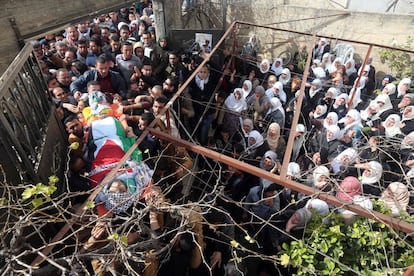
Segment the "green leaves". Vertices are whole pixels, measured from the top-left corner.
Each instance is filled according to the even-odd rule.
[[[54,185],[59,182],[59,178],[56,176],[50,176],[49,179],[49,185],[47,185],[40,183],[36,184],[35,186],[31,185],[25,189],[22,193],[21,198],[24,201],[32,198],[31,203],[34,208],[38,208],[39,207],[44,203],[48,201],[50,201],[50,197],[57,189],[58,188]]]
[[[387,64],[390,68],[392,73],[395,74],[398,79],[405,77],[410,76],[414,70],[414,64],[411,59],[411,56],[407,52],[391,49],[381,49],[380,53],[380,57],[382,62]],[[409,50],[413,50],[414,37],[408,36],[406,40],[405,44],[400,44],[396,43],[396,47]]]
[[[398,272],[414,262],[414,254],[412,254],[412,249],[414,245],[414,241],[409,237],[390,228],[385,224],[376,222],[359,216],[355,216],[352,224],[346,224],[340,214],[329,214],[329,221],[323,225],[321,217],[315,217],[314,222],[317,221],[320,223],[310,223],[303,239],[282,244],[282,250],[277,254],[284,266],[291,265],[299,270],[296,275],[345,275],[347,271],[353,270],[358,275],[399,275]],[[406,221],[412,220],[414,216],[407,216]],[[386,270],[386,274],[382,273]]]
[[[127,246],[128,244],[127,240],[127,236],[125,235],[119,235],[118,233],[114,233],[114,234],[109,235],[107,239],[110,240],[121,242],[123,245]]]
[[[95,203],[92,201],[88,201],[83,208],[84,210],[88,210],[93,208],[95,207]]]

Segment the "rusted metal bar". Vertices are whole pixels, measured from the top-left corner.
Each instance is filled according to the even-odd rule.
[[[290,161],[291,154],[295,136],[296,128],[299,118],[301,111],[302,104],[305,92],[306,85],[312,58],[312,53],[316,40],[316,35],[314,35],[311,42],[310,46],[308,50],[308,55],[305,67],[304,74],[302,79],[300,91],[295,108],[294,113],[293,121],[292,122],[291,129],[282,165],[281,175],[281,179],[286,179],[288,165]]]
[[[341,201],[335,197],[305,185],[290,180],[284,179],[277,175],[271,173],[258,167],[253,166],[225,155],[209,149],[178,138],[173,137],[167,134],[151,128],[149,132],[159,138],[184,147],[194,152],[228,165],[237,169],[268,180],[301,193],[323,200],[332,205],[349,210],[367,218],[386,224],[397,230],[402,231],[408,234],[414,234],[414,225],[408,223],[395,218],[390,217],[375,211],[366,209],[359,206]]]
[[[321,37],[333,40],[337,40],[339,39],[340,41],[354,43],[358,44],[371,46],[371,45],[376,47],[388,49],[401,51],[409,53],[414,53],[414,50],[399,48],[386,45],[378,44],[369,42],[359,41],[331,36],[322,35],[320,34],[316,34],[317,37]],[[303,32],[294,30],[275,27],[261,25],[253,23],[241,21],[235,21],[238,23],[244,25],[252,26],[257,27],[279,31],[287,32],[297,34],[308,36],[312,36],[314,34],[307,32]]]
[[[371,52],[373,46],[371,44],[369,47],[363,63],[360,68],[360,73],[359,71],[358,77],[353,87],[353,90],[354,92],[351,97],[348,101],[348,106],[347,110],[349,111],[351,109],[354,97],[355,97],[355,92],[356,90],[359,86],[362,75],[362,73],[365,67],[368,62]]]
[[[98,194],[115,176],[117,172],[123,165],[134,151],[147,135],[149,132],[149,130],[145,130],[123,157],[118,163],[118,165],[109,172],[94,190],[85,202],[79,207],[75,211],[75,217],[80,217],[84,214],[86,205],[88,202],[93,201]],[[75,221],[68,221],[55,236],[49,244],[45,246],[45,247],[32,263],[32,266],[36,266],[42,263],[46,259],[42,256],[47,256],[53,249],[55,245],[59,242],[72,227]],[[194,78],[205,64],[210,60],[206,57],[179,89],[176,93],[160,112],[157,118],[161,117],[170,107],[173,103],[180,95]],[[230,33],[233,29],[235,22],[233,22],[217,43],[215,47],[214,46],[211,52],[211,56],[218,49],[221,44]],[[156,124],[155,120],[150,124],[150,128]]]

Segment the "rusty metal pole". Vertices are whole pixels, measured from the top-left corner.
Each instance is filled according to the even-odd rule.
[[[348,107],[347,109],[348,111],[353,108],[351,108],[353,100],[355,95],[355,91],[359,86],[362,75],[364,68],[368,62],[368,60],[370,56],[373,45],[370,45],[365,57],[364,61],[359,70],[360,70],[360,73],[359,73],[355,83],[352,88],[354,92],[351,97],[348,101]]]
[[[178,138],[173,137],[167,134],[151,128],[149,129],[151,133],[159,138],[173,143],[177,145],[182,146],[194,152],[217,161],[223,163],[240,170],[268,180],[283,186],[315,198],[318,198],[338,207],[349,210],[367,218],[386,224],[395,229],[410,234],[414,234],[414,225],[408,223],[392,217],[387,216],[381,213],[363,208],[359,206],[342,201],[333,196],[310,187],[287,179],[283,179],[279,176],[257,167],[248,164],[212,150]]]
[[[296,131],[296,127],[300,116],[303,99],[304,97],[306,84],[309,73],[312,57],[313,45],[315,45],[316,39],[315,33],[312,38],[311,43],[308,50],[308,55],[303,76],[301,84],[300,92],[295,107],[293,120],[292,122],[291,129],[282,165],[281,175],[281,179],[286,179],[287,170],[290,159]]]

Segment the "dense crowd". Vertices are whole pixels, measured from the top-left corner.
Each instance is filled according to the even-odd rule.
[[[289,134],[295,136],[287,173],[288,178],[333,195],[347,203],[353,203],[373,209],[372,199],[383,201],[397,218],[402,212],[413,212],[410,196],[414,174],[412,147],[414,140],[414,94],[410,93],[411,78],[398,79],[387,74],[378,82],[372,60],[364,66],[334,54],[327,39],[321,38],[313,51],[313,58],[301,108],[297,106],[303,72],[298,65],[298,53],[288,65],[279,57],[273,61],[262,55],[258,37],[254,35],[235,53],[229,45],[222,46],[216,58],[211,58],[200,45],[189,55],[187,49],[170,47],[169,37],[156,37],[151,1],[144,1],[115,12],[98,16],[91,22],[85,21],[33,42],[34,52],[42,68],[53,103],[66,129],[71,147],[68,178],[71,191],[91,191],[114,168],[150,124],[174,137],[186,139],[276,174],[280,173]],[[131,216],[132,210],[152,206],[146,219],[150,227],[170,249],[165,258],[158,256],[157,275],[211,275],[224,275],[227,262],[231,259],[231,242],[237,235],[233,225],[243,223],[243,230],[257,237],[258,249],[265,254],[275,254],[295,231],[301,232],[316,211],[320,216],[326,214],[334,207],[321,200],[310,198],[272,182],[222,164],[218,175],[216,161],[200,158],[185,149],[147,134],[129,159],[95,198],[96,210],[100,217],[112,218],[114,225],[122,223],[122,215]],[[180,215],[173,215],[166,202],[187,203],[183,194],[185,179],[196,167],[198,176],[192,185],[203,192],[221,191],[228,201],[217,200],[203,211],[195,212],[186,208],[180,210],[191,226],[191,231],[171,232],[161,237],[163,231],[181,223]],[[107,235],[106,224],[100,221],[82,247],[83,253],[90,250]],[[209,59],[167,111],[162,116],[160,112],[204,59]],[[272,268],[265,262],[257,267],[257,275],[272,275]],[[132,226],[128,236],[128,244],[143,238]],[[300,111],[299,123],[292,130],[293,116]],[[334,208],[346,217],[355,215],[344,209]],[[268,220],[275,221],[270,227],[261,225]],[[198,245],[202,245],[202,254],[197,255]]]

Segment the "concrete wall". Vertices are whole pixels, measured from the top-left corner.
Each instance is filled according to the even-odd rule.
[[[413,5],[408,5],[406,14],[388,13],[380,13],[351,11],[347,9],[351,4],[355,6],[351,0],[324,1],[320,0],[276,0],[272,1],[266,0],[227,0],[227,23],[237,20],[287,29],[303,32],[315,33],[319,35],[390,46],[395,46],[392,41],[397,41],[401,44],[405,43],[414,25],[414,19],[412,15],[408,14]],[[274,58],[287,47],[293,50],[309,44],[311,37],[275,32],[271,30],[255,27],[241,26],[238,32],[238,45],[242,45],[248,40],[249,34],[255,33],[259,36],[262,48],[269,55]],[[201,29],[200,23],[193,17],[189,20],[186,16],[181,16],[180,6],[174,1],[164,1],[168,29],[179,29],[185,26],[190,29]],[[380,62],[380,48],[374,48],[371,54],[374,59],[374,64],[378,70],[390,71],[386,66]],[[364,59],[369,46],[353,44],[356,49],[355,59],[360,62]],[[209,14],[215,14],[216,23],[221,26],[217,19],[219,14],[223,8],[223,2],[213,1],[217,4],[210,6]],[[384,6],[390,1],[387,0],[377,0]],[[331,40],[332,47],[341,41]],[[362,1],[360,8],[363,8],[368,1]],[[280,22],[288,22],[286,23],[276,24]]]

